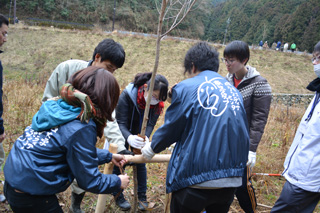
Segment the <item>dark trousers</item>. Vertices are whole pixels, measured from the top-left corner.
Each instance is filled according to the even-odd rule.
[[[314,192],[306,191],[294,185],[287,181],[285,184],[279,197],[271,211],[272,212],[287,212],[294,213],[292,212],[301,213],[312,213],[320,200],[320,193],[318,192]]]
[[[31,195],[27,193],[22,193],[18,192],[13,188],[6,182],[5,181],[4,188],[4,193],[7,200],[10,205],[11,209],[16,213],[63,213],[63,212],[60,206],[57,198],[56,195]]]
[[[242,186],[238,187],[236,190],[235,194],[237,198],[242,209],[247,213],[251,213],[255,212],[257,206],[255,193],[251,180],[251,169],[248,167],[246,167],[242,178]]]
[[[137,167],[137,173],[138,191],[138,199],[142,201],[146,201],[147,180],[147,173],[146,164],[135,164]],[[120,173],[119,167],[115,166],[114,165],[113,174],[119,175]],[[116,192],[112,194],[115,195],[118,193]],[[123,196],[122,192],[119,197]]]
[[[170,213],[200,213],[204,208],[207,213],[227,213],[233,200],[234,196],[235,188],[208,189],[185,188],[172,193],[172,197],[170,207]]]

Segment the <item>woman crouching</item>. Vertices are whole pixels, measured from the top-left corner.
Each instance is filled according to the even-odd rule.
[[[16,140],[6,161],[4,169],[5,180],[4,193],[11,207],[14,212],[63,212],[55,194],[66,190],[75,178],[81,188],[93,193],[106,194],[126,188],[129,183],[129,177],[125,175],[106,175],[99,172],[98,165],[112,161],[116,166],[123,166],[126,162],[122,155],[112,154],[105,150],[95,148],[97,137],[102,137],[105,124],[107,120],[113,120],[111,115],[117,104],[120,91],[118,83],[111,73],[103,69],[95,67],[89,67],[75,73],[60,90],[61,98],[43,103],[40,109],[33,118],[32,125],[26,128],[23,135]]]

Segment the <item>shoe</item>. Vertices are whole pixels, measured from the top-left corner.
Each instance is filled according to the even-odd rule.
[[[146,211],[148,207],[148,202],[147,201],[143,201],[139,200],[138,205],[138,209],[142,211]]]
[[[118,199],[117,197],[116,204],[122,211],[126,211],[130,209],[131,207],[130,203],[122,196],[121,195]]]
[[[81,210],[80,206],[82,201],[85,194],[86,193],[79,194],[75,194],[77,193],[72,192],[71,199],[71,205],[70,209],[69,209],[71,213],[83,213],[85,212]]]

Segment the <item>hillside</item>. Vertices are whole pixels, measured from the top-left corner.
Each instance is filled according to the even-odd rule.
[[[65,30],[50,28],[31,27],[20,25],[10,26],[9,39],[2,49],[6,52],[0,55],[4,69],[3,99],[4,107],[3,119],[7,137],[3,144],[7,156],[16,139],[21,135],[25,127],[30,125],[32,117],[38,110],[41,104],[41,99],[46,81],[55,67],[61,62],[70,58],[87,60],[91,58],[94,47],[104,38],[112,38],[122,44],[126,52],[126,61],[123,67],[114,73],[122,88],[131,81],[136,73],[141,72],[152,71],[155,55],[155,39],[150,37],[128,36],[115,33],[107,34],[97,30],[89,31]],[[289,106],[273,103],[270,112],[268,122],[257,152],[257,162],[253,172],[262,173],[281,173],[285,156],[289,148],[300,120],[305,110],[304,106]],[[256,67],[270,83],[274,92],[287,93],[307,93],[305,86],[315,77],[310,60],[311,56],[263,50],[252,50],[249,64]],[[192,46],[193,42],[178,41],[169,38],[162,41],[159,68],[159,72],[167,77],[171,85],[184,79],[182,64],[186,51]],[[148,172],[147,195],[152,209],[150,212],[164,213],[165,191],[165,182],[167,164],[147,164]],[[254,175],[252,179],[256,192],[259,213],[269,212],[278,197],[285,182],[284,178]],[[94,213],[97,202],[97,194],[86,193],[82,206],[85,212]],[[71,191],[69,187],[66,191],[58,194],[59,203],[62,207],[64,212],[68,212],[70,205],[70,197]],[[108,196],[107,207],[107,212],[122,212],[113,204],[112,196]],[[129,187],[124,193],[129,202],[133,203],[133,181],[131,181]],[[234,201],[230,209],[229,213],[236,213],[241,212],[238,202]],[[12,212],[6,202],[0,204],[0,212]],[[224,64],[221,64],[219,72],[224,77],[227,71]],[[156,125],[155,130],[164,122],[164,113],[160,117]],[[214,44],[222,57],[223,45]],[[104,139],[97,142],[97,147],[102,148]],[[132,177],[132,168],[125,169],[127,174]],[[319,204],[314,212],[320,212]],[[0,179],[4,180],[3,173],[0,173]],[[166,102],[165,109],[170,105]],[[104,171],[102,166],[99,171]]]
[[[256,44],[261,40],[268,41],[270,45],[275,41],[290,42],[288,43],[296,42],[298,50],[311,52],[313,47],[320,38],[320,0],[200,0],[198,1],[193,10],[171,35],[192,38],[199,38],[210,41],[222,43],[224,39],[228,42],[234,40],[243,40],[251,44]],[[93,24],[104,30],[110,31],[112,29],[114,9],[114,2],[116,2],[115,11],[115,29],[148,33],[156,33],[158,17],[158,11],[161,1],[146,0],[142,1],[134,0],[108,0],[104,1],[100,0],[75,0],[71,1],[59,0],[22,0],[17,2],[17,15],[20,20],[27,20],[27,18],[38,18],[52,20],[52,24],[56,21],[60,21],[75,22],[85,24]],[[8,0],[0,0],[0,13],[13,16],[13,7]],[[163,27],[167,29],[170,24],[167,20]],[[230,17],[230,25],[226,23]]]
[[[1,57],[4,68],[4,74],[6,79],[14,79],[17,77],[30,80],[35,80],[45,82],[48,77],[56,66],[62,61],[70,59],[76,59],[91,60],[93,49],[102,39],[109,37],[119,42],[123,45],[126,52],[126,61],[123,67],[116,71],[115,75],[123,87],[131,81],[136,73],[141,72],[152,71],[155,58],[155,39],[150,37],[146,38],[135,36],[127,36],[119,34],[106,34],[102,32],[90,31],[81,31],[61,30],[53,28],[44,28],[28,27],[20,25],[10,26],[10,35],[9,40],[2,49],[6,52]],[[305,55],[301,55],[265,50],[252,50],[249,64],[255,67],[269,81],[274,93],[307,93],[306,86],[315,76],[310,61],[311,56]],[[184,79],[182,65],[184,56],[188,48],[192,46],[192,42],[179,41],[169,39],[162,41],[159,69],[159,73],[168,77],[170,85]],[[221,63],[219,71],[221,75],[225,76],[227,72],[225,65]],[[216,45],[221,57],[223,52],[223,45]]]

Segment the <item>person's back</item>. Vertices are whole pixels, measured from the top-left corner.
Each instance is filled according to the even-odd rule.
[[[166,112],[164,125],[159,128],[153,135],[151,144],[147,143],[142,150],[142,155],[148,159],[176,142],[168,167],[166,183],[167,193],[173,192],[170,208],[171,213],[182,212],[199,212],[204,209],[209,212],[227,212],[232,202],[236,187],[241,185],[243,172],[247,161],[249,138],[246,114],[243,105],[241,94],[224,78],[216,72],[219,68],[219,54],[215,49],[205,42],[200,42],[188,50],[184,62],[185,72],[191,77],[179,83],[172,89],[172,102]],[[199,202],[189,202],[197,198]]]

